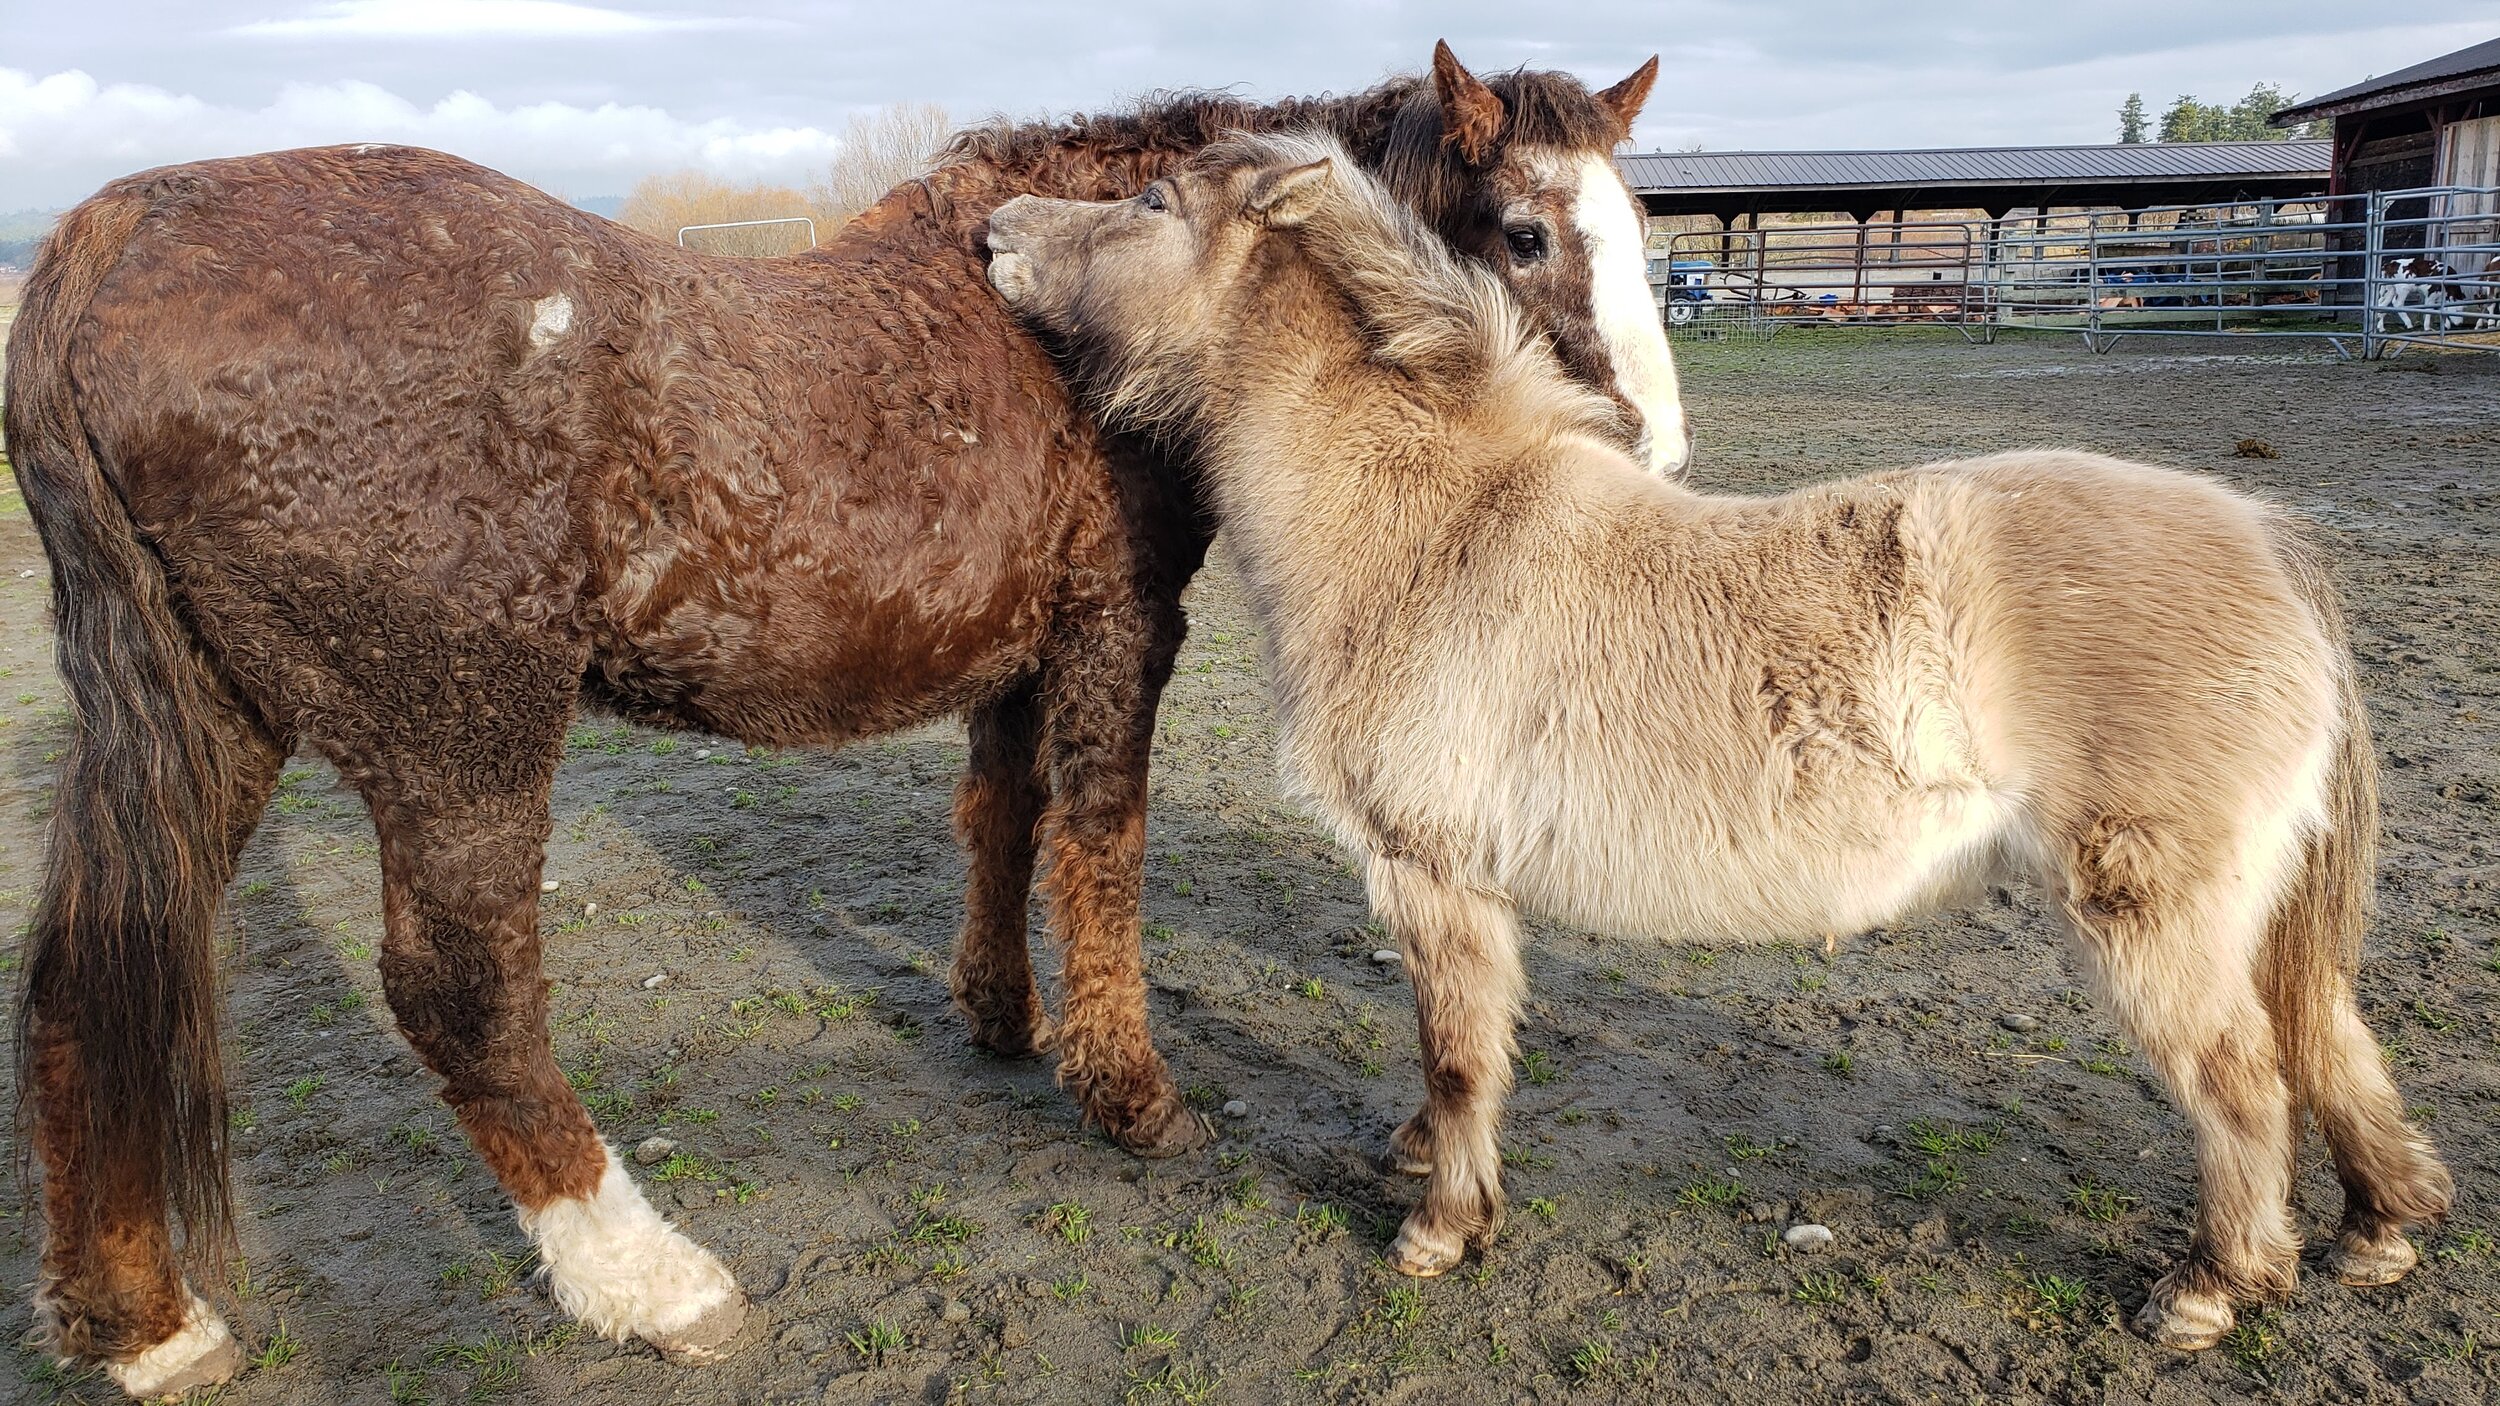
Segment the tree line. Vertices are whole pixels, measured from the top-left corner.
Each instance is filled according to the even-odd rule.
[[[2261,81],[2235,103],[2205,103],[2190,95],[2179,95],[2163,113],[2155,137],[2141,92],[2131,92],[2118,110],[2119,142],[2136,145],[2151,140],[2162,142],[2244,141],[2283,141],[2327,135],[2324,123],[2314,121],[2280,129],[2270,124],[2275,114],[2296,101],[2298,96]]]

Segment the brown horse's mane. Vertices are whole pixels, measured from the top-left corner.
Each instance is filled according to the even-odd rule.
[[[1455,201],[1469,177],[1449,149],[1439,103],[1427,78],[1405,74],[1360,92],[1257,103],[1220,91],[1186,90],[1152,93],[1130,110],[1024,122],[1001,119],[957,132],[940,156],[939,171],[993,172],[1015,179],[1028,189],[1074,199],[1117,199],[1136,194],[1166,166],[1231,136],[1317,129],[1338,138],[1358,162],[1388,174],[1429,220]],[[1568,74],[1521,69],[1483,80],[1502,100],[1507,120],[1500,142],[1608,152],[1628,135],[1618,117]]]

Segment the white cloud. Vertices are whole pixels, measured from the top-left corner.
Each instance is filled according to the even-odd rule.
[[[753,23],[743,19],[668,16],[630,12],[560,0],[332,0],[294,18],[258,21],[233,27],[227,33],[258,38],[426,39],[509,38],[590,38],[644,35],[687,30],[747,27]]]
[[[0,171],[122,169],[295,146],[375,141],[438,147],[520,176],[587,194],[617,191],[649,171],[695,166],[742,179],[798,177],[830,161],[838,144],[834,134],[814,126],[756,126],[725,117],[693,122],[656,106],[608,103],[589,108],[552,101],[503,107],[465,90],[423,107],[373,84],[360,81],[286,85],[265,107],[222,106],[137,83],[103,85],[77,69],[44,76],[0,68]]]

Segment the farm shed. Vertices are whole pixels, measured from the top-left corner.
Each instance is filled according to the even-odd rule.
[[[1867,151],[1647,153],[1618,157],[1623,175],[1652,217],[1709,214],[1725,225],[1768,214],[1845,212],[1862,223],[1880,212],[1983,210],[1998,219],[2011,211],[2210,204],[2311,197],[2327,189],[2330,149],[2325,141],[2258,141]]]
[[[2341,195],[2442,186],[2500,187],[2500,37],[2284,108],[2272,119],[2278,126],[2326,119],[2332,122],[2331,193]]]

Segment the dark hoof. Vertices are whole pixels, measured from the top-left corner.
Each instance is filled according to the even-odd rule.
[[[1154,1104],[1139,1118],[1124,1125],[1106,1121],[1106,1131],[1113,1141],[1134,1155],[1150,1159],[1170,1158],[1205,1146],[1213,1139],[1211,1126],[1176,1097],[1167,1097]]]

